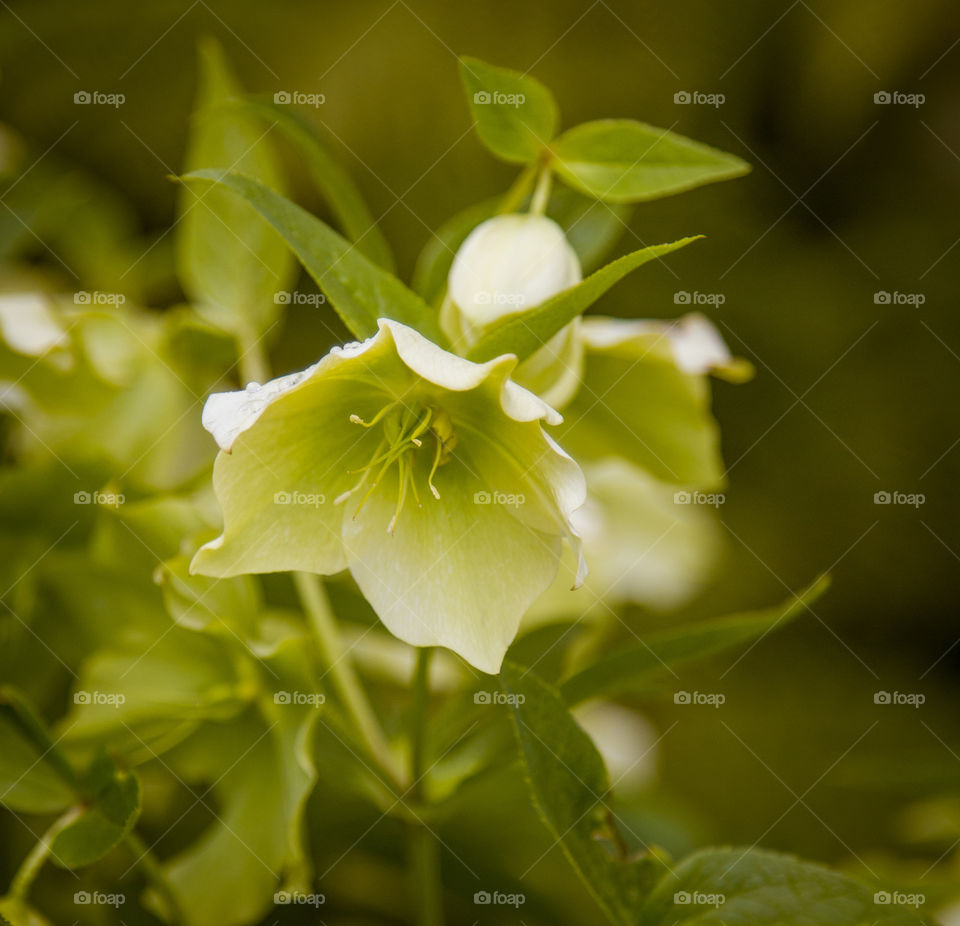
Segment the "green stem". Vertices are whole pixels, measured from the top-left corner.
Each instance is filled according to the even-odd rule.
[[[270,366],[269,361],[260,338],[243,336],[238,338],[238,345],[239,351],[238,364],[242,385],[252,382],[263,383],[270,379]]]
[[[395,787],[402,787],[402,776],[371,706],[342,644],[333,613],[319,577],[310,573],[294,572],[293,576],[299,596],[308,617],[322,660],[342,702],[369,752]]]
[[[545,214],[549,201],[552,183],[552,171],[549,165],[545,165],[541,168],[536,187],[531,200],[530,209],[530,213],[538,215]]]
[[[530,191],[539,168],[537,164],[529,164],[522,172],[507,192],[498,210],[500,214],[513,212],[517,211]]]
[[[172,885],[163,870],[160,864],[150,849],[142,839],[135,831],[131,831],[125,838],[125,843],[135,857],[137,866],[141,868],[148,881],[165,904],[169,922],[175,926],[185,921],[184,915]]]
[[[84,810],[82,806],[75,806],[66,812],[54,822],[29,853],[14,876],[8,894],[10,898],[22,900],[26,897],[33,883],[43,866],[50,856],[53,843],[59,833],[80,816]]]
[[[444,919],[439,859],[439,845],[435,836],[424,826],[412,823],[408,830],[408,859],[410,882],[410,889],[414,897],[416,913],[415,923],[419,926],[442,926]]]
[[[415,903],[417,926],[443,926],[442,884],[438,841],[428,828],[418,822],[412,822],[408,828],[408,863],[410,887]],[[413,683],[413,699],[410,715],[410,763],[411,791],[418,801],[423,800],[425,765],[425,742],[429,693],[429,671],[432,648],[420,648],[417,652],[417,660]]]

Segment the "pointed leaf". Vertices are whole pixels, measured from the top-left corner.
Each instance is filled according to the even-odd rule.
[[[749,165],[739,158],[666,130],[628,119],[611,119],[585,123],[568,130],[550,146],[555,158],[552,163],[557,174],[576,189],[607,202],[617,203],[638,202],[678,193],[704,184],[737,177],[750,171]]]
[[[689,244],[703,236],[692,236],[669,243],[647,247],[624,256],[603,267],[575,286],[560,293],[528,311],[510,316],[492,327],[481,337],[468,354],[468,358],[479,363],[505,353],[514,353],[522,360],[531,355],[566,325],[579,316],[616,283],[630,272],[647,263],[660,258]]]
[[[415,328],[435,343],[444,345],[446,341],[439,329],[436,313],[397,278],[376,266],[353,245],[312,214],[257,181],[239,174],[216,170],[201,170],[185,175],[183,181],[222,186],[245,200],[276,228],[356,337],[365,338],[377,333],[377,318],[390,318]]]
[[[829,576],[823,576],[779,606],[736,614],[650,635],[638,645],[618,650],[564,681],[560,689],[567,703],[573,705],[595,697],[610,697],[624,692],[648,688],[660,682],[675,687],[676,677],[671,670],[759,639],[802,614],[826,591],[830,583]]]
[[[196,190],[185,187],[181,191],[176,241],[179,277],[190,300],[216,325],[247,338],[255,337],[270,328],[278,312],[273,295],[288,286],[293,264],[280,236],[245,203],[221,189]],[[218,45],[209,41],[200,47],[200,87],[185,159],[185,171],[201,168],[234,169],[273,188],[281,188],[281,176],[268,133],[259,120],[223,104],[242,94]]]
[[[532,796],[540,815],[610,922],[623,926],[636,923],[640,904],[655,880],[670,867],[660,855],[651,853],[630,861],[613,853],[601,840],[611,840],[617,847],[621,844],[612,813],[605,804],[609,783],[603,761],[588,735],[576,723],[556,691],[523,666],[507,661],[499,678],[511,704],[521,755]]]
[[[289,107],[253,100],[245,100],[237,105],[244,110],[259,116],[280,130],[292,142],[303,157],[316,185],[348,238],[372,261],[389,272],[395,272],[395,262],[390,246],[363,200],[359,191],[348,174],[332,155],[316,128]]]

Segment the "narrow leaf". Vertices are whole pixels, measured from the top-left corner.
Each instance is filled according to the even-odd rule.
[[[603,267],[577,285],[566,290],[528,311],[510,316],[491,328],[481,337],[468,354],[469,359],[482,362],[504,353],[514,353],[522,360],[537,350],[562,328],[580,315],[616,283],[630,272],[649,262],[660,258],[689,244],[703,236],[692,236],[669,243],[647,247],[624,256]]]
[[[676,679],[671,670],[759,639],[802,614],[826,591],[831,581],[825,574],[789,600],[775,607],[732,615],[650,635],[639,644],[615,652],[569,678],[562,684],[561,691],[567,703],[573,705],[594,697],[610,697],[630,690],[645,689],[658,683],[675,684]]]
[[[319,191],[326,201],[347,237],[372,261],[389,272],[395,272],[395,262],[390,246],[366,205],[359,191],[348,174],[335,159],[315,127],[289,107],[253,100],[245,100],[238,103],[238,107],[256,115],[281,131],[302,155]]]
[[[248,340],[269,329],[279,311],[273,295],[288,286],[294,265],[280,237],[246,204],[220,189],[207,189],[200,195],[185,186],[181,191],[176,240],[178,272],[181,283],[191,302],[213,323]],[[242,94],[218,45],[210,42],[201,45],[199,91],[185,158],[185,171],[215,168],[238,171],[276,189],[282,189],[279,165],[266,129],[259,120],[225,104]]]
[[[655,880],[668,868],[664,859],[654,852],[628,861],[612,813],[604,803],[610,785],[602,759],[588,735],[578,726],[557,692],[520,664],[506,662],[500,675],[501,683],[510,700],[520,752],[533,800],[544,822],[610,922],[623,926],[636,923],[641,902]]]
[[[184,181],[223,186],[248,202],[277,230],[334,307],[348,328],[359,338],[369,337],[377,332],[377,318],[387,317],[413,327],[436,343],[446,343],[439,329],[435,312],[397,278],[376,266],[353,245],[312,214],[255,180],[238,174],[217,170],[201,170],[185,175]]]

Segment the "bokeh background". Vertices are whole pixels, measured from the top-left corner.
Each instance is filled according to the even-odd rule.
[[[775,0],[640,2],[361,0],[330,2],[190,0],[73,3],[33,0],[0,9],[0,120],[17,131],[39,166],[79,171],[116,195],[116,207],[143,240],[163,235],[174,219],[175,187],[165,178],[180,167],[196,75],[196,42],[216,35],[249,90],[323,93],[325,103],[310,112],[362,189],[408,274],[430,231],[457,210],[505,190],[514,173],[488,156],[471,131],[455,61],[464,53],[534,74],[554,90],[566,125],[604,116],[635,117],[734,152],[755,165],[747,178],[638,207],[624,233],[621,250],[702,232],[708,240],[628,278],[596,308],[611,314],[670,317],[681,313],[678,292],[720,296],[701,307],[758,373],[748,386],[717,385],[715,395],[730,475],[722,516],[729,551],[713,587],[691,610],[704,616],[781,599],[823,570],[832,571],[835,585],[812,613],[739,655],[683,675],[683,687],[726,693],[722,711],[646,704],[659,733],[660,804],[683,808],[689,845],[720,841],[785,849],[859,870],[893,864],[929,880],[949,875],[960,826],[960,726],[956,709],[960,671],[960,315],[960,222],[960,22],[952,0]],[[305,307],[292,313],[277,370],[298,366],[323,351],[328,334]],[[171,260],[168,235],[152,251],[137,284],[156,307],[176,299],[162,266]],[[922,709],[874,704],[877,691],[924,693]],[[85,90],[126,95],[119,108],[74,104],[74,93]],[[24,236],[22,202],[0,211],[2,234]],[[875,504],[877,492],[922,493],[920,506]],[[719,105],[674,102],[680,92],[723,95]],[[323,212],[302,183],[301,200]],[[53,263],[38,243],[36,260]]]

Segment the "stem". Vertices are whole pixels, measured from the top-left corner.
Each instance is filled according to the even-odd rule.
[[[507,192],[497,211],[501,214],[517,211],[529,192],[537,173],[538,168],[536,164],[531,164],[525,168]]]
[[[422,796],[424,771],[424,745],[426,729],[426,712],[429,695],[429,668],[433,650],[427,646],[417,649],[417,658],[413,686],[413,700],[411,714],[411,740],[410,767],[411,789],[418,798]]]
[[[152,851],[135,831],[131,831],[125,838],[125,843],[136,858],[136,865],[142,868],[148,881],[159,896],[163,899],[170,922],[175,925],[184,922],[184,915],[173,888],[170,882]]]
[[[22,900],[26,897],[34,881],[45,863],[51,854],[52,845],[57,835],[83,813],[84,808],[80,805],[71,808],[55,821],[41,838],[34,846],[14,876],[8,894],[10,898]]]
[[[296,571],[293,575],[298,593],[311,625],[320,654],[340,698],[369,752],[386,774],[392,786],[401,786],[402,778],[378,721],[343,647],[329,602],[319,578],[315,575]]]
[[[408,830],[408,859],[410,886],[415,902],[416,914],[415,923],[419,926],[442,926],[444,921],[439,860],[439,846],[435,837],[426,827],[419,825],[411,825]]]
[[[541,168],[530,206],[530,213],[538,215],[545,214],[549,201],[552,183],[552,171],[549,165],[545,165]]]
[[[239,352],[238,363],[241,381],[243,386],[250,382],[265,383],[270,377],[270,365],[261,339],[254,337],[238,337]]]
[[[408,866],[411,891],[415,902],[417,926],[443,926],[442,884],[438,841],[428,828],[418,823],[411,823],[408,829]],[[413,685],[413,699],[410,715],[410,763],[411,791],[417,800],[423,799],[424,754],[429,688],[429,668],[433,649],[426,647],[418,649]]]

